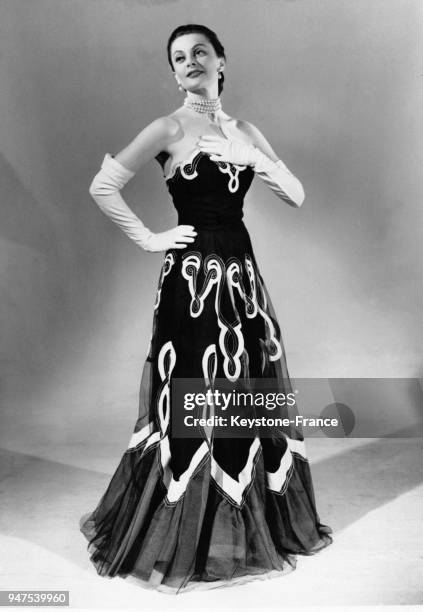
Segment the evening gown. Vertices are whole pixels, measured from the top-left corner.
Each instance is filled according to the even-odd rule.
[[[231,585],[256,579],[278,577],[295,569],[298,555],[312,555],[332,542],[332,528],[321,523],[316,508],[312,479],[301,428],[294,425],[275,429],[269,437],[253,431],[249,437],[214,437],[213,432],[190,438],[174,437],[171,425],[172,412],[184,410],[180,404],[172,405],[171,385],[173,378],[203,379],[211,389],[214,380],[243,381],[267,377],[278,381],[278,390],[286,394],[292,391],[279,324],[254,254],[249,234],[243,220],[243,201],[254,177],[252,167],[211,160],[205,152],[195,148],[189,157],[175,166],[169,176],[163,175],[178,215],[178,224],[192,224],[199,234],[186,248],[166,250],[158,281],[152,316],[152,332],[147,357],[143,365],[139,395],[139,412],[129,444],[96,509],[80,518],[80,529],[87,540],[90,559],[99,575],[107,577],[121,576],[146,587],[172,593]],[[291,420],[299,410],[295,406],[281,409]],[[163,170],[168,153],[162,152],[156,158]]]

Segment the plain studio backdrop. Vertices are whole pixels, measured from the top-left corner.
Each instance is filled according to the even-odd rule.
[[[1,292],[2,446],[27,452],[36,447],[59,457],[61,444],[74,449],[93,441],[92,465],[114,467],[118,450],[129,437],[136,420],[139,382],[150,339],[156,287],[164,255],[143,252],[100,211],[87,190],[107,151],[113,155],[129,143],[146,124],[178,107],[183,101],[166,59],[166,41],[173,28],[184,23],[202,23],[216,31],[228,54],[222,102],[228,114],[254,122],[305,188],[306,200],[299,210],[284,204],[256,177],[245,201],[245,219],[260,266],[278,315],[292,377],[379,377],[420,379],[422,367],[422,168],[423,4],[417,0],[177,1],[107,0],[4,0],[0,2],[1,85]],[[126,201],[154,232],[175,226],[177,218],[158,163],[152,159],[123,190]],[[116,424],[115,453],[98,451],[106,422]]]

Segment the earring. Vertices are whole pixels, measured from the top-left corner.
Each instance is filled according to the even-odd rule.
[[[181,91],[181,92],[185,90],[183,88],[180,83],[178,86],[179,91]]]
[[[218,79],[221,79],[223,75],[222,76],[222,71],[218,71]]]

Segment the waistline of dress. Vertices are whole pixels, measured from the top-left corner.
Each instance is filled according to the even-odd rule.
[[[196,230],[212,230],[239,229],[245,228],[242,211],[223,212],[213,211],[202,211],[196,214],[192,211],[188,213],[180,213],[178,216],[178,225],[193,225]]]

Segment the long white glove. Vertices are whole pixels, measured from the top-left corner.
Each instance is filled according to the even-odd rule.
[[[255,172],[279,198],[283,200],[292,206],[300,207],[306,197],[301,182],[292,174],[284,163],[279,159],[276,163],[255,146],[238,140],[223,138],[217,135],[203,135],[198,143],[199,148],[210,155],[210,159],[214,161],[224,161],[238,165],[248,165],[252,167]]]
[[[192,225],[180,225],[164,232],[154,233],[144,225],[140,218],[135,215],[123,199],[119,191],[136,173],[125,167],[108,153],[106,153],[99,172],[95,176],[89,188],[89,193],[103,212],[110,218],[139,246],[145,250],[153,252],[164,251],[170,248],[176,248],[181,249],[186,247],[188,242],[193,242],[196,234]]]

